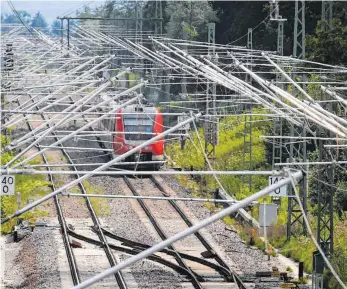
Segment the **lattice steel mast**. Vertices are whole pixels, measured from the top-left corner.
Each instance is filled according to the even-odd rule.
[[[293,56],[299,59],[304,59],[306,54],[305,49],[305,0],[295,0],[294,37]],[[292,235],[307,235],[307,229],[297,199],[292,196],[288,200],[288,209],[287,232],[287,240],[289,240]],[[294,141],[290,141],[289,157],[289,161],[293,162],[295,158],[294,151],[296,156],[306,162],[307,162],[306,145],[306,141],[304,141],[302,146],[298,148],[294,147]],[[307,176],[305,173],[304,176],[300,183],[300,198],[306,215],[307,212]],[[292,123],[290,126],[290,136],[294,138],[296,129]],[[296,77],[295,67],[294,67],[292,77],[295,82]],[[306,129],[304,128],[301,134],[304,138],[306,135]],[[293,86],[292,93],[296,94]],[[308,166],[306,166],[305,168],[307,173]]]
[[[333,1],[331,0],[322,0],[322,10],[321,14],[322,28],[323,30],[327,25],[330,30],[332,27],[333,8]]]
[[[216,116],[216,85],[214,82],[213,84],[207,83],[206,92],[206,116],[204,124],[205,140],[205,152],[208,158],[211,159],[211,164],[213,164],[215,159],[215,147],[218,143],[218,120]],[[208,31],[208,42],[209,46],[208,51],[209,56],[214,63],[216,61],[215,50],[215,23],[207,23]]]
[[[279,136],[279,138],[274,140],[273,144],[272,157],[272,169],[275,169],[275,163],[279,163],[282,162],[283,150],[282,133],[283,135],[283,122],[282,118],[275,118],[274,121],[274,128],[273,126],[274,135]],[[272,1],[270,4],[270,20],[278,23],[277,34],[277,51],[278,55],[283,56],[284,31],[284,22],[287,20],[282,18],[279,14],[279,3],[276,1]],[[281,73],[276,73],[276,86],[283,88],[283,85],[279,82],[281,82],[283,78]],[[280,65],[279,60],[278,63]]]
[[[252,112],[252,105],[245,104],[244,109],[246,113],[249,109],[249,116],[245,115],[244,120],[244,132],[243,153],[243,170],[252,170]],[[249,192],[253,191],[252,190],[252,178],[252,175],[242,176],[242,191],[244,192],[248,185]],[[252,50],[253,48],[253,32],[252,28],[248,28],[247,39],[247,49]],[[245,82],[251,83],[252,79],[250,75],[246,74]],[[247,61],[250,61],[249,69],[252,70],[252,58],[249,54]]]

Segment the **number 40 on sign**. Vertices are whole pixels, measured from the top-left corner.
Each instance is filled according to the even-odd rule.
[[[268,195],[270,196],[275,196],[280,197],[287,196],[287,185],[285,185],[273,191]],[[272,185],[278,183],[279,181],[284,179],[284,177],[278,176],[270,176],[269,179],[269,185]]]
[[[15,189],[15,180],[14,176],[8,175],[1,175],[1,184],[0,182],[1,188],[0,195],[14,195]]]

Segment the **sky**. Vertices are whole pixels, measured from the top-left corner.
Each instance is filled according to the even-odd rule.
[[[49,25],[55,20],[57,16],[63,16],[69,14],[68,16],[75,16],[75,10],[81,8],[88,3],[89,8],[94,8],[101,5],[106,1],[102,0],[97,0],[93,1],[89,0],[82,0],[78,1],[74,0],[69,0],[51,1],[45,0],[27,1],[13,0],[11,1],[14,6],[16,10],[24,10],[28,12],[32,17],[39,11],[42,13]],[[13,13],[6,0],[1,0],[1,13],[4,14],[13,14]],[[74,12],[70,14],[70,12]]]

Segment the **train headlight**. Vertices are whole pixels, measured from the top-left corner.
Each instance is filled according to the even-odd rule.
[[[146,151],[149,147],[147,146],[145,147]]]

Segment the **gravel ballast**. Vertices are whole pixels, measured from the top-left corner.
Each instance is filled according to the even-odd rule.
[[[226,225],[223,221],[219,220],[205,228],[212,235],[215,242],[226,252],[228,257],[235,263],[240,271],[247,275],[249,274],[253,274],[257,271],[265,271],[270,270],[274,266],[279,267],[279,269],[285,271],[285,269],[277,259],[277,257],[271,257],[271,261],[267,261],[267,258],[262,251],[254,247],[251,247],[246,244],[237,233],[226,229]],[[174,176],[165,175],[161,177],[165,182],[168,185],[174,190],[179,197],[193,197],[191,193],[184,187],[180,184]],[[193,212],[197,219],[201,220],[208,217],[212,214],[201,202],[184,202],[185,205]],[[177,203],[183,203],[182,201]]]
[[[57,257],[58,251],[50,228],[40,228],[35,230],[18,243],[12,243],[7,245],[6,254],[6,264],[5,279],[11,281],[11,284],[8,284],[8,288],[33,288],[37,289],[50,288],[61,288],[61,283],[58,266]],[[15,254],[12,252],[18,252]],[[12,248],[16,250],[11,250]]]
[[[153,245],[161,240],[154,230],[147,217],[142,214],[142,210],[136,200],[118,199],[108,199],[109,214],[100,218],[105,226],[116,235],[149,245]],[[173,270],[163,265],[149,261],[145,260],[133,264],[130,268],[131,273],[137,284],[138,288],[181,288],[179,284],[182,282],[182,277]],[[102,188],[105,194],[121,195],[130,194],[121,177],[120,178],[106,176],[98,176],[90,179],[90,183],[95,186]],[[122,261],[129,257],[123,254],[119,256]],[[108,238],[112,244],[116,242]]]

